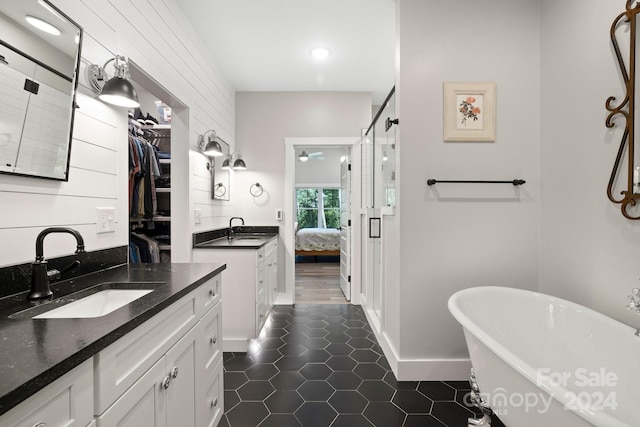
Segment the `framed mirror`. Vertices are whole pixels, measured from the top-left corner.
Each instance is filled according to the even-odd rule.
[[[215,200],[230,200],[230,169],[224,166],[225,160],[229,159],[231,154],[229,145],[219,138],[217,140],[222,148],[223,156],[212,158],[213,167],[211,169],[211,198]],[[228,166],[229,162],[225,164]]]
[[[83,30],[78,25],[47,0],[0,0],[0,94],[0,173],[36,177],[64,181],[68,181],[70,152]]]

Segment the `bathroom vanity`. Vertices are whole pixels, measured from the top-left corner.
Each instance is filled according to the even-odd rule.
[[[265,324],[269,312],[274,303],[277,291],[278,237],[278,227],[237,227],[233,239],[228,239],[226,234],[212,232],[194,235],[194,247],[193,256],[195,262],[224,262],[227,266],[224,283],[225,309],[223,316],[223,349],[227,352],[247,352],[250,339],[257,338]]]
[[[3,427],[64,426],[70,427],[147,426],[217,426],[223,412],[223,395],[221,331],[221,273],[227,267],[220,263],[210,264],[165,264],[123,265],[52,285],[55,298],[100,284],[121,285],[139,284],[152,289],[149,293],[101,317],[83,318],[32,319],[33,310],[43,310],[26,300],[26,293],[0,299],[0,339],[2,343],[0,354],[0,423]]]

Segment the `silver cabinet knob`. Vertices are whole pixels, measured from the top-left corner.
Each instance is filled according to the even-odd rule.
[[[213,398],[215,399],[212,399],[211,403],[211,407],[216,407],[218,403],[218,398]]]
[[[217,340],[217,336],[215,335],[211,337],[210,342],[212,344],[216,344]]]
[[[169,388],[171,382],[171,378],[170,376],[166,376],[161,383],[161,387],[166,390],[167,389]]]
[[[216,295],[215,290],[213,287],[209,292],[209,293],[211,297],[215,297]]]
[[[170,376],[175,379],[178,375],[178,367],[176,366],[174,367],[173,367],[170,373]]]

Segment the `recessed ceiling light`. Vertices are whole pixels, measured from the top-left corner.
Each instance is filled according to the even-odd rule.
[[[331,54],[330,50],[326,48],[322,47],[318,47],[316,48],[315,48],[310,51],[310,55],[315,58],[320,60],[325,59]]]
[[[27,22],[40,30],[57,36],[61,34],[61,32],[58,28],[51,24],[39,18],[34,17],[27,14],[26,18]]]

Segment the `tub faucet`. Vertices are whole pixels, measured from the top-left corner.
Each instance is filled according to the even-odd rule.
[[[242,225],[244,225],[244,219],[241,217],[231,217],[229,222],[229,226],[228,239],[231,240],[235,237],[234,236],[235,232],[234,232],[232,227],[232,223],[234,219],[238,219],[242,221]]]
[[[632,291],[633,295],[628,295],[629,302],[625,307],[629,310],[634,310],[637,312],[636,313],[640,314],[640,289],[636,288],[635,287]],[[640,328],[635,330],[635,335],[640,337]]]
[[[80,261],[76,260],[61,271],[55,269],[47,270],[47,263],[44,259],[43,252],[43,248],[44,238],[51,233],[67,233],[72,235],[76,238],[77,246],[76,253],[85,253],[84,241],[79,232],[73,229],[64,227],[52,227],[44,230],[37,236],[36,243],[36,255],[35,260],[32,264],[31,289],[28,295],[28,300],[38,300],[50,298],[53,294],[49,286],[50,281],[59,280],[62,275],[80,265]]]

